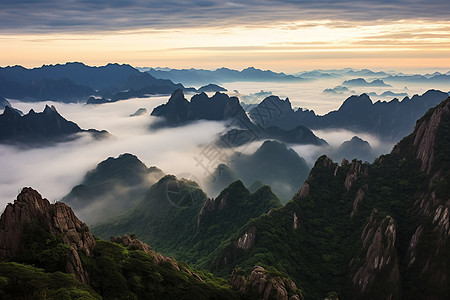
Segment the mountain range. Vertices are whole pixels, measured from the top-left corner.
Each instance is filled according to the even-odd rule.
[[[274,267],[277,274],[285,274],[294,280],[306,299],[324,298],[333,295],[343,298],[360,299],[375,299],[422,298],[445,299],[449,295],[447,263],[450,259],[448,245],[450,233],[448,207],[449,184],[450,180],[448,153],[449,145],[450,97],[436,107],[430,110],[417,122],[414,132],[400,141],[390,154],[382,155],[373,164],[345,160],[339,165],[326,156],[320,157],[301,188],[286,205],[281,207],[278,200],[260,210],[252,212],[260,217],[234,219],[253,205],[251,200],[240,200],[235,214],[224,208],[236,199],[245,199],[250,193],[241,182],[234,182],[214,200],[208,200],[195,183],[165,177],[152,187],[145,199],[133,209],[121,216],[93,227],[94,233],[105,236],[135,231],[145,240],[152,241],[160,252],[182,258],[200,268],[207,268],[215,274],[226,277],[230,274],[249,274],[256,264],[265,268]],[[255,191],[259,199],[276,199],[267,186]],[[219,214],[203,229],[205,214]],[[241,224],[238,229],[219,220]]]
[[[101,138],[109,136],[106,131],[99,131],[94,129],[84,130],[79,127],[76,123],[67,120],[58,113],[55,107],[46,105],[42,113],[36,113],[32,108],[28,114],[21,116],[20,113],[6,105],[4,112],[0,116],[0,143],[13,144],[27,146],[47,145],[51,143],[70,140],[76,138],[77,134],[85,132],[90,134],[95,138]]]
[[[93,236],[89,227],[78,219],[69,206],[60,202],[51,204],[32,188],[24,188],[15,201],[6,207],[0,219],[0,290],[6,298],[27,298],[34,297],[99,299],[104,298],[172,299],[185,297],[203,299],[259,299],[263,298],[286,299],[449,299],[450,227],[449,202],[450,188],[450,97],[433,107],[418,120],[412,133],[398,142],[390,154],[380,156],[373,164],[344,160],[339,165],[324,155],[319,158],[300,189],[284,207],[267,185],[250,192],[241,181],[234,181],[214,199],[209,199],[195,182],[169,175],[165,176],[147,190],[145,196],[124,213],[93,226],[91,231],[101,237],[115,236],[108,242]],[[171,255],[207,272],[201,271],[165,255]],[[137,238],[150,242],[152,248]],[[105,166],[118,161],[111,159]],[[270,142],[271,147],[281,146]]]
[[[277,82],[295,82],[304,81],[304,79],[297,76],[274,72],[269,70],[261,70],[253,67],[249,67],[240,71],[226,68],[220,68],[215,70],[193,69],[156,69],[150,68],[146,72],[157,78],[169,79],[175,82],[180,82],[186,85],[202,85],[212,83],[223,83],[241,81],[245,81],[264,82],[268,81]]]
[[[77,62],[63,64],[47,65],[37,68],[28,69],[21,66],[0,67],[0,95],[7,98],[31,101],[51,100],[65,102],[83,102],[92,95],[103,97],[113,101],[127,99],[133,97],[142,97],[148,94],[169,94],[178,88],[186,89],[180,84],[176,84],[169,80],[157,79],[147,73],[142,73],[129,65],[109,64],[99,67],[93,67]]]
[[[293,110],[289,99],[282,100],[278,97],[271,96],[265,99],[256,107],[250,110],[249,114],[253,122],[265,127],[272,126],[277,126],[286,130],[292,129],[300,125],[305,126],[311,129],[337,129],[335,128],[347,129],[356,132],[366,132],[377,136],[387,140],[394,141],[411,132],[417,119],[422,115],[430,108],[438,104],[448,97],[448,93],[435,90],[430,90],[422,95],[414,95],[412,98],[406,97],[401,101],[394,99],[388,102],[380,101],[373,103],[369,96],[365,94],[358,96],[352,96],[346,99],[338,110],[330,112],[322,116],[316,115],[314,111],[299,109],[295,111]]]

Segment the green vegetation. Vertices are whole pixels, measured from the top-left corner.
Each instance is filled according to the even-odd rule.
[[[250,193],[240,181],[234,182],[215,199],[208,200],[212,206],[199,216],[201,209],[207,200],[206,196],[195,183],[184,180],[178,180],[173,176],[167,176],[162,179],[149,190],[145,197],[137,206],[118,218],[114,218],[109,221],[92,227],[92,231],[100,237],[107,238],[113,235],[121,235],[129,233],[134,233],[143,241],[148,243],[158,252],[175,257],[199,268],[206,268],[208,257],[219,245],[250,220],[274,208],[280,207],[281,203],[268,186],[264,186],[254,193]]]
[[[413,216],[411,212],[415,192],[422,187],[424,177],[419,170],[419,162],[411,158],[406,160],[389,154],[373,165],[362,164],[360,168],[367,168],[369,176],[359,175],[358,180],[353,183],[349,191],[345,189],[344,183],[352,165],[340,167],[335,175],[336,164],[328,165],[325,157],[319,158],[308,180],[311,192],[308,196],[301,198],[297,197],[283,207],[253,220],[234,235],[214,253],[215,259],[210,261],[210,268],[219,276],[227,276],[235,266],[248,270],[255,265],[272,266],[284,273],[289,274],[303,291],[307,299],[325,298],[331,290],[340,298],[349,298],[350,290],[348,275],[349,271],[348,266],[351,259],[357,255],[361,248],[360,236],[373,208],[377,208],[381,215],[390,215],[396,220],[400,252],[405,253],[414,228],[411,224]],[[256,228],[255,246],[247,251],[235,247],[234,242],[246,232],[251,226]],[[369,187],[357,212],[353,218],[350,217],[357,191],[365,185]],[[298,229],[294,229],[294,213],[298,220]]]
[[[231,291],[224,279],[215,278],[210,274],[199,272],[191,269],[186,265],[180,263],[180,270],[176,269],[170,262],[157,264],[151,255],[139,250],[130,250],[117,244],[98,240],[92,256],[83,259],[91,278],[91,286],[106,299],[229,299],[237,299],[236,293]],[[202,281],[193,276],[189,272],[198,274],[202,279]]]
[[[46,272],[42,269],[27,265],[21,264],[14,262],[0,262],[0,298],[5,300],[12,299],[48,299],[61,300],[78,299],[89,300],[102,299],[92,288],[76,280],[75,276],[59,272]]]
[[[12,261],[33,265],[37,267],[44,268],[49,272],[59,271],[64,272],[65,270],[67,252],[70,248],[70,246],[63,243],[62,236],[52,234],[41,225],[37,220],[34,220],[25,226],[23,235],[22,237],[23,249],[20,254],[13,258]]]

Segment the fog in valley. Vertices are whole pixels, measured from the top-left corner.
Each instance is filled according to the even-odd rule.
[[[133,99],[100,105],[68,104],[52,102],[22,102],[9,99],[12,105],[26,113],[32,108],[37,112],[43,111],[45,104],[54,105],[63,117],[78,124],[83,129],[93,128],[108,131],[112,137],[102,140],[95,140],[90,136],[84,134],[74,141],[56,144],[48,147],[23,149],[4,145],[0,146],[1,167],[0,180],[0,204],[2,208],[8,203],[13,201],[22,187],[30,186],[38,190],[51,201],[58,201],[81,181],[86,172],[96,167],[98,163],[110,157],[116,157],[123,153],[132,153],[148,166],[156,166],[167,174],[193,176],[204,189],[203,182],[215,169],[221,161],[207,161],[207,168],[201,166],[196,159],[201,155],[203,149],[215,141],[218,134],[224,134],[227,129],[222,122],[203,121],[195,122],[184,126],[150,131],[150,125],[158,119],[149,115],[154,107],[166,102],[170,96],[156,96],[146,98]],[[227,94],[245,98],[247,104],[258,104],[265,96],[257,97],[260,91],[269,92],[282,98],[289,97],[293,107],[312,109],[319,115],[339,108],[342,103],[351,93],[334,94],[323,93],[324,89],[334,87],[342,83],[342,78],[337,79],[290,83],[260,82],[238,82],[222,84],[228,90]],[[315,130],[315,134],[328,142],[329,146],[297,145],[287,145],[304,158],[311,168],[320,155],[326,154],[332,157],[336,148],[356,135],[371,144],[374,157],[391,151],[393,143],[384,141],[365,133],[337,129],[335,130]],[[427,88],[417,85],[413,88],[400,84],[396,86],[380,88],[366,87],[355,87],[350,89],[357,93],[372,92],[379,94],[387,90],[395,92],[406,92],[410,97],[414,94],[426,92]],[[221,150],[229,157],[233,151],[241,151],[253,154],[264,141],[259,141],[236,149]],[[142,107],[147,109],[147,114],[131,117],[129,116]],[[371,97],[372,101],[393,99],[387,98]],[[188,94],[187,99],[193,96]]]

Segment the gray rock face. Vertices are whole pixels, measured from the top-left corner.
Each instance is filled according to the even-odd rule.
[[[233,289],[239,291],[245,295],[250,293],[258,295],[258,299],[269,300],[267,299],[290,300],[298,300],[303,299],[302,295],[299,292],[294,282],[288,278],[284,278],[270,274],[261,266],[255,266],[250,274],[247,278],[240,274],[239,270],[235,269],[231,276],[230,282]]]
[[[397,256],[396,241],[397,230],[395,222],[393,218],[389,216],[384,217],[381,221],[378,212],[374,209],[367,224],[364,229],[361,235],[361,239],[363,247],[363,256],[352,259],[350,263],[352,282],[355,295],[367,296],[376,294],[376,286],[382,286],[389,283],[384,292],[386,293],[386,299],[391,299],[398,298],[400,293],[400,279],[399,264]]]
[[[67,253],[66,271],[73,274],[81,281],[85,283],[89,283],[89,277],[87,273],[84,269],[79,255],[79,251],[84,252],[88,257],[95,245],[95,240],[87,225],[79,220],[75,215],[70,207],[63,203],[58,202],[52,205],[47,199],[41,197],[39,193],[31,188],[24,188],[12,205],[8,204],[0,219],[0,259],[4,260],[19,253],[23,248],[22,238],[24,233],[25,226],[34,220],[38,220],[51,234],[61,235],[64,243],[71,246]]]

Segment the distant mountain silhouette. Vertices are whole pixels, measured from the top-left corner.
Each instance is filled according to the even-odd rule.
[[[220,68],[216,70],[192,69],[175,69],[163,70],[151,69],[146,71],[157,78],[169,79],[176,82],[180,82],[187,85],[193,85],[213,83],[221,83],[241,81],[256,81],[260,82],[269,81],[282,81],[284,82],[289,81],[293,82],[298,81],[303,81],[303,78],[291,75],[287,75],[283,73],[278,73],[268,70],[261,70],[253,67],[249,67],[241,71],[225,68]]]
[[[146,114],[147,114],[147,109],[145,108],[139,108],[137,111],[132,114],[130,114],[130,117],[140,116]]]
[[[414,83],[433,84],[431,83],[440,84],[450,84],[450,74],[446,74],[436,73],[430,76],[417,74],[415,75],[393,75],[382,78],[384,81],[391,82],[405,82]]]
[[[185,124],[192,121],[201,120],[227,120],[236,121],[237,124],[245,125],[249,126],[252,125],[245,112],[239,103],[239,100],[235,97],[229,97],[228,95],[218,92],[210,98],[204,93],[198,94],[193,96],[190,101],[186,100],[184,96],[183,91],[179,89],[173,93],[167,103],[159,106],[154,109],[150,115],[155,116],[163,117],[164,121],[160,122],[157,126],[177,126]]]
[[[90,96],[100,96],[106,100],[100,101],[90,101],[90,105],[121,100],[137,97],[143,97],[149,94],[170,94],[177,89],[195,91],[195,89],[186,89],[182,84],[176,84],[169,80],[157,79],[147,73],[142,73],[129,65],[110,64],[100,67],[87,66],[82,63],[75,62],[63,64],[47,65],[37,68],[29,69],[19,66],[0,68],[0,95],[10,98],[31,101],[50,100],[66,102],[82,102]]]
[[[353,79],[344,81],[341,85],[341,86],[354,87],[389,87],[391,86],[382,81],[384,80],[377,79],[370,82],[367,81],[363,78],[356,78],[358,79]]]
[[[368,96],[373,97],[383,97],[381,98],[388,97],[408,97],[408,94],[406,93],[398,93],[390,91],[385,91],[384,93],[378,94],[374,92],[367,93]]]
[[[300,110],[294,111],[291,106],[289,99],[283,100],[277,97],[269,97],[262,101],[257,107],[252,109],[249,114],[253,121],[262,126],[277,126],[286,130],[289,130],[301,125],[305,126],[311,129],[324,129],[341,128],[356,131],[367,132],[391,140],[397,140],[411,131],[414,127],[416,120],[430,108],[436,105],[448,97],[448,94],[437,90],[430,90],[422,95],[414,95],[412,98],[406,97],[401,101],[394,99],[388,102],[380,101],[373,103],[368,95],[352,96],[346,99],[338,110],[330,112],[320,117],[310,110]]]
[[[197,92],[201,93],[204,92],[225,92],[228,90],[218,85],[214,84],[209,84],[204,86],[203,86],[198,89]]]
[[[348,87],[342,86],[339,85],[334,88],[330,88],[323,90],[323,93],[333,94],[337,95],[341,95],[345,93],[350,93],[354,94],[356,92],[354,91],[349,89]]]
[[[23,116],[7,105],[4,111],[0,116],[0,143],[8,143],[24,145],[45,145],[50,143],[68,140],[75,138],[75,134],[83,132],[88,132],[92,134],[96,137],[103,137],[107,135],[107,131],[87,130],[83,130],[75,123],[67,120],[58,113],[55,107],[46,106],[43,112],[37,113],[33,110]]]
[[[340,147],[328,156],[336,161],[342,161],[344,158],[351,161],[355,158],[359,160],[371,162],[375,159],[375,155],[370,144],[366,141],[354,135],[350,141],[346,141],[339,146]]]
[[[49,78],[36,79],[26,82],[22,82],[12,81],[10,78],[6,79],[0,75],[0,93],[6,97],[26,101],[33,101],[52,100],[64,102],[79,102],[86,97],[95,93],[93,89],[89,87],[80,85],[73,82],[67,78],[57,79],[47,79]]]
[[[129,65],[109,64],[99,67],[91,67],[79,62],[71,62],[71,63],[51,65],[44,65],[41,67],[29,69],[19,66],[0,68],[0,76],[22,84],[36,80],[49,79],[58,80],[64,78],[66,78],[77,84],[90,87],[96,90],[109,89],[125,85],[130,75],[141,73],[137,70]]]

